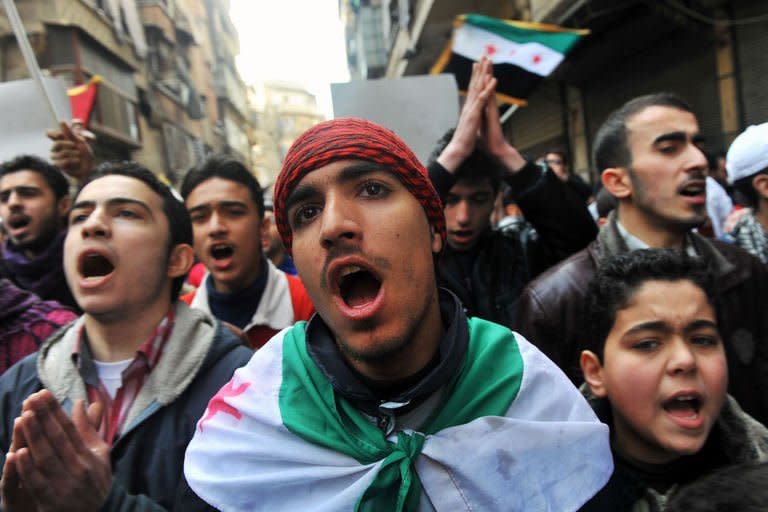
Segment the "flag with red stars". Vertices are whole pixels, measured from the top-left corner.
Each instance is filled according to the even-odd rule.
[[[457,17],[452,37],[441,56],[433,67],[431,73],[454,73],[461,91],[466,91],[471,74],[472,63],[485,56],[492,60],[494,76],[498,79],[497,98],[502,102],[520,105],[526,105],[526,99],[539,83],[554,71],[577,42],[590,32],[586,30],[573,30],[551,25],[498,19],[476,14],[468,14]]]

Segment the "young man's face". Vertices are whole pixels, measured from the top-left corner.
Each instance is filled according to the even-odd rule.
[[[597,366],[593,376],[585,369],[585,377],[595,395],[609,398],[613,413],[613,436],[621,450],[630,456],[646,463],[664,463],[682,456],[698,452],[704,444],[723,404],[727,386],[727,368],[724,350],[716,325],[715,314],[703,291],[689,280],[674,281],[647,281],[636,291],[625,308],[617,312],[614,324],[605,342],[602,366]]]
[[[194,250],[199,260],[203,262],[210,273],[217,291],[227,293],[238,291],[254,283],[260,274],[262,251],[261,245],[263,220],[260,216],[256,205],[247,187],[235,181],[216,177],[212,177],[198,184],[187,197],[185,203],[191,217],[194,235]]]
[[[632,203],[647,223],[666,230],[685,231],[702,224],[706,219],[706,185],[707,161],[700,147],[701,141],[698,122],[692,113],[671,107],[652,106],[637,113],[627,121],[627,140],[632,160],[628,171],[632,189]]]
[[[40,173],[29,170],[22,170],[5,175],[0,179],[0,214],[11,243],[21,250],[37,253],[43,250],[59,232],[63,224],[62,219],[69,205],[68,197],[57,200],[53,191]]]
[[[161,310],[170,306],[170,288],[172,278],[185,273],[187,269],[177,272],[169,270],[170,233],[168,220],[162,209],[162,198],[139,179],[118,175],[109,175],[90,182],[81,190],[72,209],[64,249],[64,268],[68,284],[80,307],[89,315],[106,320],[121,318],[155,308]]]
[[[547,153],[545,156],[545,162],[550,169],[563,181],[567,180],[568,176],[568,170],[567,165],[564,160],[562,156],[557,153]]]
[[[316,309],[335,335],[338,345],[348,361],[357,368],[376,366],[394,374],[410,375],[428,362],[420,351],[421,343],[435,336],[440,330],[433,256],[441,247],[440,235],[432,233],[422,206],[394,174],[361,161],[337,161],[306,174],[287,199],[286,208],[291,231],[294,263]],[[437,318],[438,325],[429,325],[429,319]]]
[[[283,249],[282,242],[274,219],[274,215],[272,211],[264,211],[265,223],[264,230],[262,234],[262,248],[265,255],[271,259],[280,254]]]
[[[490,226],[490,216],[494,206],[495,195],[489,180],[485,179],[475,183],[464,180],[457,182],[449,191],[444,209],[446,221],[448,246],[457,251],[468,251],[476,245],[480,236]]]

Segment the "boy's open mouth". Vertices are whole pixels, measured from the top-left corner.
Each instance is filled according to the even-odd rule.
[[[345,267],[338,272],[338,284],[340,296],[347,305],[352,308],[357,308],[362,307],[374,301],[378,294],[381,287],[381,281],[374,276],[371,272],[357,265],[350,265]]]
[[[218,245],[211,248],[210,251],[211,256],[216,260],[220,260],[228,258],[232,256],[234,251],[232,247],[228,245]]]
[[[115,269],[113,264],[106,256],[96,253],[90,253],[82,258],[81,257],[80,270],[81,275],[86,278],[92,278],[101,277],[109,274]]]
[[[694,395],[682,395],[666,400],[662,405],[664,409],[672,415],[683,418],[694,418],[698,415],[701,405],[701,399]]]

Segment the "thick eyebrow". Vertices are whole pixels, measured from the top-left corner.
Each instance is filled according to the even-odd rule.
[[[384,165],[373,162],[355,162],[344,168],[338,174],[335,179],[336,183],[341,184],[352,182],[372,173],[383,172],[387,172],[388,168]],[[302,185],[300,182],[289,195],[286,201],[286,211],[296,204],[300,203],[319,194],[317,187],[313,185]]]
[[[685,327],[684,331],[686,334],[697,330],[705,328],[709,328],[713,329],[719,333],[719,331],[716,323],[710,320],[703,319],[699,319],[694,321]]]
[[[679,131],[677,132],[671,132],[660,135],[654,140],[654,145],[657,144],[669,141],[680,142],[685,142],[689,136],[684,132]],[[695,144],[700,144],[705,142],[704,136],[700,134],[697,134],[691,137],[691,141]]]
[[[154,216],[151,210],[147,204],[137,199],[129,198],[116,197],[108,199],[105,203],[107,207],[111,207],[125,205],[135,205],[141,207],[149,216]],[[79,201],[72,206],[71,211],[78,209],[96,208],[97,203],[96,201],[87,200],[85,201]]]
[[[624,335],[628,335],[643,331],[653,331],[667,334],[673,330],[666,322],[660,321],[652,321],[635,325],[624,333]],[[685,326],[684,331],[685,334],[704,328],[718,329],[716,323],[712,321],[704,319],[698,319]]]
[[[240,201],[228,200],[225,200],[214,203],[204,203],[193,206],[187,209],[189,213],[190,213],[206,209],[209,209],[215,206],[232,207],[234,206],[239,207],[247,207],[246,203]]]
[[[677,132],[673,132],[665,133],[660,135],[654,139],[654,145],[657,144],[670,141],[679,142],[685,142],[687,139],[687,133],[679,131]]]
[[[668,333],[672,330],[668,324],[662,321],[652,321],[650,322],[646,322],[635,325],[625,332],[624,335],[630,335],[642,331],[654,331],[659,332]]]

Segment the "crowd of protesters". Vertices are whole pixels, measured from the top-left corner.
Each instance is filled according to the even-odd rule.
[[[681,97],[662,91],[618,104],[596,133],[592,155],[597,187],[571,171],[567,152],[560,147],[529,157],[510,144],[502,132],[491,64],[485,57],[475,64],[459,120],[438,142],[425,167],[396,134],[368,120],[345,118],[322,122],[298,137],[286,156],[270,198],[242,162],[214,154],[186,173],[178,193],[136,162],[93,163],[92,134],[76,123],[51,132],[51,162],[24,154],[0,165],[0,213],[3,241],[0,263],[0,511],[310,510],[646,511],[768,510],[768,317],[764,300],[768,293],[768,123],[747,128],[725,152],[705,154],[696,114]]]

